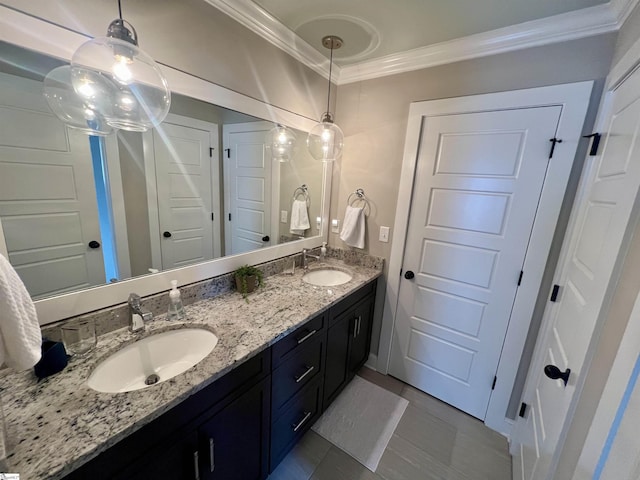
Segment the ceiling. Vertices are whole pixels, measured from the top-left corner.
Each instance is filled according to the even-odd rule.
[[[328,78],[329,52],[320,42],[324,35],[336,35],[344,39],[344,46],[334,52],[334,80],[339,84],[353,82],[536,46],[582,38],[618,30],[640,0],[341,0],[203,0],[219,9],[322,75]]]
[[[336,35],[344,39],[344,46],[333,53],[337,65],[344,66],[480,33],[607,3],[608,0],[321,0],[253,0],[255,4],[267,11],[314,48],[326,55],[327,51],[321,44],[322,37],[329,34]]]

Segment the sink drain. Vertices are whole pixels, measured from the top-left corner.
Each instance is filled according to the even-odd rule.
[[[159,382],[160,378],[157,374],[150,374],[145,380],[145,384],[148,385],[153,385]]]

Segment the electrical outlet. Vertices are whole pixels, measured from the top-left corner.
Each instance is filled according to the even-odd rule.
[[[288,213],[288,211],[286,210],[282,210],[281,212],[280,219],[281,223],[287,223]]]
[[[340,223],[338,219],[332,219],[331,224],[331,229],[332,233],[339,233],[339,223]]]
[[[382,226],[380,227],[379,236],[379,241],[381,242],[385,242],[385,243],[389,242],[390,227]]]

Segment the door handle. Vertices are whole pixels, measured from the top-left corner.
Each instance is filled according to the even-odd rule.
[[[314,366],[306,367],[305,365],[306,370],[302,375],[294,377],[296,383],[298,383],[301,381],[314,370],[315,367]]]
[[[410,280],[414,278],[415,276],[414,272],[410,270],[409,270],[405,272],[404,277],[406,279]]]
[[[562,379],[566,387],[571,371],[568,367],[563,373],[556,365],[546,365],[544,368],[544,372],[547,377],[553,379]]]
[[[101,246],[99,242],[94,240],[93,240],[89,242],[88,245],[90,248],[95,249],[99,248]]]
[[[215,446],[213,438],[209,438],[209,447],[210,467],[210,472],[214,472],[215,468],[215,455],[214,450]]]
[[[194,451],[193,455],[194,467],[194,479],[196,480],[200,480],[199,461],[199,456],[198,451]]]
[[[317,332],[315,329],[311,331],[307,331],[307,333],[303,336],[299,338],[296,339],[298,345],[306,341],[307,340]]]
[[[268,235],[264,236],[262,238],[263,243],[264,242],[269,242],[270,240],[270,236]]]
[[[297,432],[311,416],[312,414],[312,412],[305,412],[304,417],[298,424],[291,425],[294,432]]]
[[[163,237],[168,238],[172,237],[172,236],[171,232],[167,231],[166,230],[163,234]]]

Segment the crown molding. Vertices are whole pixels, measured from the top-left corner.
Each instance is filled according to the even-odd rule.
[[[290,55],[325,78],[329,79],[329,60],[272,15],[251,0],[204,0],[209,4],[215,7],[255,33]],[[334,79],[339,78],[341,68],[334,64],[332,74]]]
[[[632,12],[639,2],[639,0],[610,0],[609,4],[615,15],[618,22],[618,27],[619,29]]]
[[[531,21],[378,58],[342,67],[334,66],[334,77],[338,85],[346,84],[476,58],[522,49],[583,38],[618,30],[640,0],[612,0],[608,3]],[[287,53],[325,78],[329,77],[329,60],[299,37],[276,18],[251,0],[204,0]]]

